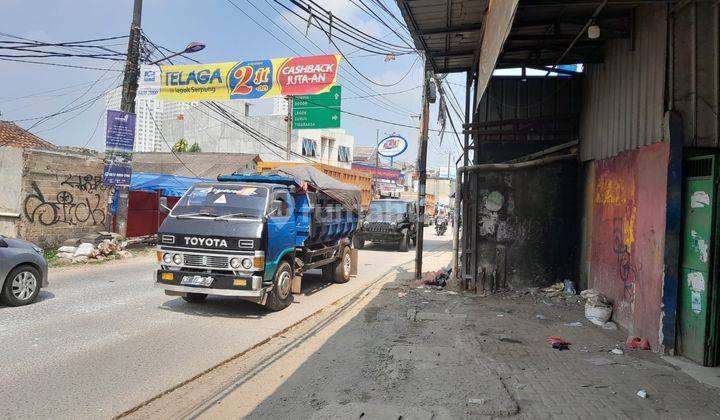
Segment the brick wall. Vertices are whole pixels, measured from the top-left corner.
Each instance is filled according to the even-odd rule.
[[[36,243],[44,247],[53,247],[70,238],[79,238],[89,233],[104,230],[107,219],[107,203],[110,192],[102,183],[103,159],[98,155],[85,155],[66,152],[56,152],[25,149],[23,153],[21,204],[21,218],[18,231],[20,237]]]

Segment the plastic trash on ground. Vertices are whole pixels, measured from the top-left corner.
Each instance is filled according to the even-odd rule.
[[[608,301],[606,297],[596,290],[593,289],[589,289],[581,292],[581,297],[586,298],[585,311],[585,317],[594,324],[599,326],[603,326],[610,320],[612,313],[612,306]]]

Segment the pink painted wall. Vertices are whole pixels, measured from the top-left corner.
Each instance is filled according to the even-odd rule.
[[[668,142],[661,142],[636,150],[624,152],[615,157],[594,162],[594,186],[586,192],[592,195],[592,209],[588,209],[591,221],[588,280],[589,287],[599,290],[613,302],[613,320],[634,335],[648,338],[654,350],[659,349],[663,279],[663,261],[665,226],[666,187],[668,157]]]

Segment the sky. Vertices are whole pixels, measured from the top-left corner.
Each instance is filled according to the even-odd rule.
[[[175,51],[182,50],[189,41],[200,41],[207,45],[204,50],[192,55],[194,59],[207,63],[337,53],[336,49],[319,29],[311,28],[308,35],[317,47],[304,37],[306,23],[283,9],[272,0],[143,0],[142,30],[153,42]],[[69,104],[79,104],[121,84],[122,62],[73,58],[51,59],[45,61],[101,68],[105,70],[76,69],[6,61],[0,61],[0,119],[13,121],[25,128],[31,127],[38,117],[55,113]],[[345,61],[341,62],[339,83],[343,88],[343,110],[396,123],[417,126],[421,108],[422,60],[416,55],[398,56],[396,60],[385,62],[384,56],[368,53],[336,41],[353,65],[372,82],[355,73]],[[0,8],[3,12],[1,33],[48,42],[65,42],[128,35],[132,13],[133,0],[0,0]],[[101,120],[105,114],[105,102],[101,99],[74,112],[56,116],[32,128],[33,133],[57,145],[82,146],[102,150],[104,142]],[[375,146],[377,132],[381,138],[395,132],[409,141],[407,152],[397,159],[412,161],[416,159],[419,130],[372,121],[343,113],[342,128],[355,137],[355,147]],[[319,4],[332,11],[334,17],[342,19],[368,34],[392,43],[403,44],[393,32],[348,0],[315,0]],[[453,166],[461,151],[454,133],[448,132],[441,143],[438,133],[431,132],[428,150],[428,168],[446,168],[451,154]],[[464,74],[448,75],[446,88],[452,88],[460,104],[464,104]],[[271,100],[262,100],[253,107],[253,115],[271,113]],[[430,128],[437,128],[437,103],[431,106]],[[402,20],[394,0],[382,0],[384,4]],[[126,51],[127,39],[119,39],[113,48]],[[280,0],[289,7],[294,7],[289,0]],[[460,120],[455,117],[456,128],[460,130]],[[0,40],[11,40],[1,34]],[[379,87],[371,82],[388,85]]]

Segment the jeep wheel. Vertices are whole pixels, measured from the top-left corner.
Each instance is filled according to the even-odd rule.
[[[407,252],[409,248],[409,240],[410,242],[409,234],[407,230],[403,230],[401,234],[400,242],[399,244],[399,248],[398,248],[400,252]]]
[[[353,247],[356,249],[363,249],[365,244],[365,240],[359,235],[355,235],[353,238]]]
[[[287,261],[282,261],[279,265],[276,271],[272,289],[267,298],[265,305],[266,308],[272,311],[279,311],[290,305],[292,299],[291,290],[293,275],[292,269],[290,265]]]
[[[186,302],[193,303],[203,303],[206,299],[208,295],[207,294],[195,293],[187,293],[187,295],[182,297]]]

